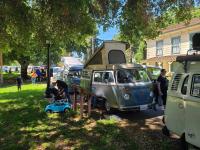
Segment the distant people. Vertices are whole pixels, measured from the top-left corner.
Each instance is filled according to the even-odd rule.
[[[37,79],[38,82],[40,82],[42,77],[42,74],[40,70],[38,69],[36,69]]]
[[[20,76],[18,78],[17,76],[16,83],[17,83],[18,91],[21,91],[22,80]]]
[[[44,69],[41,69],[42,79],[43,81],[46,77],[46,73]]]
[[[56,84],[57,85],[60,95],[64,96],[62,97],[64,98],[69,102],[71,103],[71,101],[68,90],[68,86],[64,81],[58,80],[57,79]]]
[[[36,79],[37,75],[35,71],[33,69],[32,75],[31,73],[31,78],[32,84],[35,84],[36,83]]]
[[[166,71],[165,69],[161,69],[161,72],[157,80],[158,92],[159,97],[163,98],[162,99],[162,103],[164,107],[164,109],[165,109],[167,97],[168,83],[168,79],[166,77]]]

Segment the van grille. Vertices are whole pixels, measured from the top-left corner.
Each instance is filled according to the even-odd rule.
[[[174,78],[171,88],[171,90],[177,91],[178,87],[182,74],[177,74]]]

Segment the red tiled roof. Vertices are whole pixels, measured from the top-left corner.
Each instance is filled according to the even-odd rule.
[[[189,23],[187,23],[183,22],[178,24],[172,25],[169,26],[161,31],[163,33],[171,32],[174,31],[188,27],[200,24],[200,18],[194,18],[192,19],[191,19]]]

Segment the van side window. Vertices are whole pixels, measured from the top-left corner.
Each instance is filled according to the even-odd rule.
[[[193,75],[192,81],[192,85],[191,88],[192,86],[191,91],[191,96],[198,97],[200,97],[200,74],[195,74],[197,75]]]
[[[112,72],[105,72],[103,76],[103,82],[107,83],[108,82],[114,82],[114,78]]]
[[[102,76],[103,72],[95,72],[94,75],[94,77],[93,81],[96,82],[102,82]]]
[[[183,95],[186,95],[187,91],[188,82],[189,76],[186,76],[182,85],[181,92]]]

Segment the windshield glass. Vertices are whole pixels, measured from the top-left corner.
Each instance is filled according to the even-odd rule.
[[[145,70],[143,69],[120,69],[122,70],[118,70],[117,75],[118,84],[119,83],[128,83],[143,82],[148,82],[149,80],[149,78]]]
[[[69,71],[68,76],[69,77],[75,77],[80,78],[81,72],[82,71]]]
[[[147,71],[151,78],[153,79],[157,79],[157,78],[160,74],[160,69],[158,68],[147,68]]]

